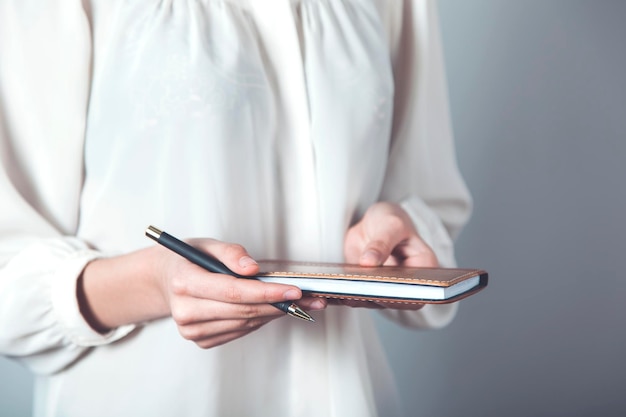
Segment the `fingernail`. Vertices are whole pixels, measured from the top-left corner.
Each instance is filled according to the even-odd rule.
[[[372,250],[368,250],[364,253],[363,253],[360,259],[361,262],[364,263],[376,265],[380,264],[380,254],[376,251]]]
[[[257,263],[254,259],[249,256],[245,256],[239,259],[239,265],[243,268],[248,268],[246,267],[257,265]]]
[[[316,300],[312,302],[310,309],[313,310],[321,310],[325,308],[326,307],[326,303],[322,300]]]
[[[300,292],[294,289],[291,289],[287,291],[283,295],[286,300],[295,300],[300,298]]]

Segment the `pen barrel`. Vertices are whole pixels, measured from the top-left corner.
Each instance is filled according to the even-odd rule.
[[[240,275],[232,271],[225,265],[215,257],[192,246],[160,230],[153,226],[149,226],[146,230],[146,235],[160,244],[195,264],[210,272],[228,275],[238,278],[255,278]],[[288,301],[286,302],[279,302],[270,304],[278,309],[292,316],[308,321],[315,321],[306,312],[292,302]]]
[[[280,302],[272,303],[272,307],[273,306],[286,313],[290,313],[290,308],[294,302],[288,301],[285,302]]]
[[[217,259],[206,253],[201,251],[190,245],[164,232],[163,231],[158,239],[160,244],[182,256],[193,263],[211,272],[223,274],[243,278],[232,271]]]
[[[233,272],[220,261],[208,254],[164,232],[162,232],[158,238],[158,243],[178,254],[182,256],[191,262],[211,272],[224,274],[240,278],[248,278]],[[271,305],[286,313],[290,313],[292,302],[278,302]]]

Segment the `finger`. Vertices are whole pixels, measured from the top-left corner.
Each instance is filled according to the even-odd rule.
[[[396,234],[391,231],[382,231],[367,243],[362,252],[359,258],[359,264],[365,266],[377,266],[381,265],[391,256],[392,252],[397,245],[403,242],[406,237],[404,234]]]
[[[376,266],[381,265],[389,258],[396,247],[405,242],[416,234],[415,228],[407,213],[398,204],[386,202],[380,202],[371,206],[366,212],[360,222],[355,225],[348,231],[344,248],[345,258],[365,266]],[[354,253],[358,250],[358,255]]]
[[[217,302],[213,301],[209,302],[205,300],[187,297],[179,299],[172,300],[171,316],[179,326],[186,326],[209,321],[228,320],[249,320],[257,318],[273,317],[274,318],[285,314],[275,307],[269,304],[237,304]]]
[[[245,275],[249,276],[258,273],[259,268],[257,263],[242,245],[233,243],[224,242],[213,239],[198,239],[190,241],[195,247],[212,255],[234,272],[241,275]]]
[[[195,342],[201,347],[208,348],[223,344],[235,339],[246,335],[256,330],[280,316],[256,318],[245,320],[230,320],[210,321],[187,326],[179,326],[179,332],[184,338]]]
[[[327,299],[319,297],[304,297],[298,301],[298,306],[306,310],[312,311],[325,310],[328,305]]]
[[[211,321],[185,326],[179,326],[179,332],[183,338],[197,343],[203,341],[208,341],[208,340],[231,334],[247,334],[259,328],[277,317],[269,318],[258,318],[243,320],[229,320]]]
[[[344,250],[348,262],[357,263],[366,266],[378,266],[383,264],[390,256],[396,247],[409,239],[413,230],[412,226],[405,223],[402,218],[395,216],[388,216],[377,219],[367,218],[364,223],[359,224],[354,228],[349,231],[346,240],[346,246]]]
[[[388,258],[396,247],[410,238],[414,228],[404,218],[394,215],[389,215],[369,227],[368,235],[369,239],[366,244],[359,260],[359,264],[372,266],[381,265]]]
[[[389,256],[396,245],[405,239],[406,234],[395,230],[386,229],[381,227],[376,227],[372,230],[366,231],[363,226],[359,224],[354,228],[349,230],[345,240],[344,254],[347,262],[367,266],[377,266],[382,264]]]
[[[253,331],[251,330],[247,331],[233,332],[224,334],[217,336],[195,341],[196,345],[203,349],[208,349],[222,345],[247,335]]]
[[[359,223],[349,229],[346,235],[344,243],[344,255],[346,262],[354,264],[359,264],[359,259],[363,251],[367,238],[364,234],[363,230],[362,223]]]
[[[302,293],[298,287],[283,284],[267,283],[252,279],[245,279],[219,274],[210,273],[195,265],[190,265],[189,269],[182,271],[173,278],[171,285],[173,293],[177,295],[237,304],[260,304],[296,300],[302,298]]]
[[[421,267],[437,267],[439,263],[435,253],[430,246],[417,236],[413,236],[406,242],[398,246],[393,250],[391,259],[394,259],[397,264],[401,264],[406,266]]]

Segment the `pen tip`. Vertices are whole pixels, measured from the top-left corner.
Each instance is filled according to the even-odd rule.
[[[294,317],[307,321],[311,322],[315,322],[315,320],[307,313],[298,306],[294,304],[292,304],[289,309],[289,313],[288,314]]]

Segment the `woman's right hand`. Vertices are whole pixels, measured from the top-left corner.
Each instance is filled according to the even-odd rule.
[[[103,331],[126,324],[143,322],[170,315],[176,323],[182,336],[203,348],[211,348],[244,336],[277,318],[286,314],[269,304],[276,302],[298,300],[299,306],[306,310],[319,310],[326,307],[325,300],[309,297],[304,299],[300,290],[293,286],[266,283],[252,279],[248,280],[209,272],[194,264],[177,254],[157,245],[122,256],[95,260],[87,265],[79,282],[79,294],[83,315],[96,330]],[[245,276],[252,276],[258,272],[258,265],[241,245],[223,242],[212,239],[195,239],[188,242],[194,246],[216,257],[235,273]]]

